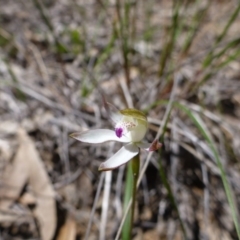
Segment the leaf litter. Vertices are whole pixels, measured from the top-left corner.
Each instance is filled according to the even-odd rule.
[[[176,94],[177,100],[201,116],[212,133],[215,143],[223,160],[239,206],[239,176],[240,142],[239,59],[235,60],[225,68],[218,70],[194,95],[189,95],[191,89],[205,72],[201,72],[201,62],[213,45],[215,37],[220,34],[237,2],[214,0],[195,37],[188,56],[179,60],[177,57],[184,41],[185,31],[191,28],[191,18],[205,6],[206,1],[197,1],[199,5],[186,0],[186,12],[180,11],[180,17],[187,16],[186,21],[182,26],[183,34],[179,34],[176,43],[176,49],[171,57],[176,64],[169,63],[163,79],[157,78],[159,54],[163,52],[165,39],[171,24],[172,10],[170,1],[151,1],[151,6],[147,5],[147,1],[139,2],[139,13],[136,24],[136,40],[131,47],[131,64],[130,69],[131,87],[127,90],[117,41],[107,46],[115,20],[114,1],[109,1],[109,5],[104,7],[105,1],[59,1],[53,2],[41,1],[55,31],[50,33],[37,8],[30,2],[0,0],[0,44],[5,44],[0,46],[0,121],[0,233],[3,239],[52,239],[54,234],[56,239],[83,239],[89,220],[100,177],[96,167],[109,155],[108,145],[94,147],[77,144],[67,137],[69,133],[102,126],[109,127],[100,102],[102,92],[120,109],[126,107],[126,103],[142,109],[159,100],[168,99],[171,89],[172,67],[180,79]],[[164,138],[164,146],[161,158],[164,170],[176,193],[175,198],[189,239],[237,239],[226,198],[219,175],[219,171],[213,159],[208,145],[188,118],[182,112],[173,109]],[[182,234],[176,212],[173,208],[158,172],[158,155],[153,155],[138,193],[138,204],[133,239],[182,239]],[[122,169],[113,173],[109,205],[107,216],[106,239],[114,239],[120,221],[124,175]],[[152,140],[161,124],[165,109],[160,104],[148,111],[152,121],[149,126],[150,130],[147,137]],[[93,218],[89,239],[98,239],[101,224],[102,196],[96,201],[96,211]],[[230,41],[239,35],[239,16],[223,42],[216,49],[220,50]],[[67,53],[59,53],[54,42],[54,36],[59,38],[59,42],[70,49]],[[228,52],[223,57],[215,60],[209,71],[214,72],[214,67],[228,56]],[[103,63],[96,66],[94,61],[105,58]],[[114,145],[113,153],[119,147]],[[2,43],[2,38],[9,40]],[[145,9],[149,14],[143,14]]]
[[[17,133],[17,137],[19,142],[19,146],[12,162],[7,165],[5,170],[1,177],[1,183],[0,194],[1,198],[0,205],[1,212],[7,212],[12,206],[17,199],[19,199],[21,193],[26,184],[29,189],[28,191],[35,197],[35,206],[33,210],[32,217],[35,217],[38,222],[40,231],[40,235],[43,240],[50,240],[54,236],[56,225],[56,215],[55,192],[51,182],[40,157],[35,147],[33,142],[24,129],[19,128]],[[15,221],[18,219],[11,219]]]

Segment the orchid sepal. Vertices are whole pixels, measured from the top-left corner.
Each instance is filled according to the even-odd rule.
[[[97,129],[93,130],[89,130],[81,132],[79,132],[73,133],[69,136],[79,141],[86,143],[90,143],[97,144],[106,142],[111,141],[123,142],[124,143],[130,142],[130,141],[127,137],[123,136],[120,138],[118,138],[113,130],[107,129]]]
[[[135,144],[131,143],[124,146],[117,152],[106,161],[104,162],[100,165],[98,170],[101,171],[105,171],[112,170],[121,166],[129,161],[135,156],[139,153],[139,148]]]

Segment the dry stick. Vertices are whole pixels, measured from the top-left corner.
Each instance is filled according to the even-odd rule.
[[[202,173],[203,182],[205,186],[204,189],[204,198],[203,202],[204,208],[204,213],[203,222],[207,233],[208,235],[209,218],[209,197],[210,199],[209,190],[209,184],[207,170],[206,166],[202,163],[201,165]],[[207,239],[209,238],[207,235]]]
[[[177,167],[179,160],[180,159],[176,156],[179,156],[179,146],[178,142],[180,141],[173,141],[171,144],[171,150],[173,153],[173,155],[171,155],[171,178],[173,186],[173,194],[175,197],[177,196],[178,184],[176,177],[177,173]],[[172,123],[173,127],[172,132],[172,138],[178,140],[179,140],[179,135],[177,131],[176,130],[177,120],[176,116],[175,116]]]
[[[176,91],[176,88],[178,84],[178,79],[177,77],[174,81],[174,84],[171,93],[168,105],[167,104],[167,108],[163,118],[163,123],[159,129],[155,138],[156,139],[158,140],[163,132],[164,128],[168,118],[170,112],[172,107],[172,103],[173,103]],[[149,163],[152,156],[153,152],[150,152],[148,155],[146,160],[144,164],[140,173],[139,178],[137,183],[137,187],[139,187],[141,181]],[[115,240],[118,240],[120,236],[121,231],[126,218],[129,211],[132,203],[132,198],[129,202],[119,227]]]
[[[117,0],[116,3],[116,12],[119,22],[119,33],[121,45],[121,50],[123,61],[123,65],[126,81],[128,88],[130,88],[130,82],[129,57],[129,43],[127,38],[130,36],[126,35],[126,28],[125,21],[124,17],[121,16],[121,0]],[[126,4],[125,2],[124,0],[124,4]],[[126,9],[123,10],[126,11]],[[124,6],[125,8],[125,5]]]
[[[28,41],[28,46],[29,48],[32,52],[38,66],[40,72],[42,76],[43,80],[48,82],[50,81],[50,77],[48,71],[48,70],[43,60],[41,53],[37,47],[33,44],[29,42]]]
[[[80,167],[79,169],[78,169],[74,172],[72,172],[64,177],[64,179],[55,183],[56,184],[53,184],[55,190],[58,190],[68,185],[73,182],[78,178],[79,178],[83,171]]]
[[[106,174],[102,173],[100,179],[98,186],[96,195],[94,201],[94,202],[91,213],[89,222],[88,223],[87,229],[84,237],[84,240],[88,240],[89,238],[89,234],[91,229],[93,217],[97,206],[97,201],[98,203],[100,193],[103,183],[103,182],[105,175]]]
[[[112,171],[109,171],[102,173],[105,174],[105,180],[103,193],[102,208],[101,219],[100,230],[100,234],[99,238],[100,240],[104,240],[106,239],[105,234],[107,219],[107,214],[108,212],[110,195],[112,178]],[[108,157],[112,155],[113,151],[114,144],[113,141],[110,145],[108,153]]]
[[[18,86],[21,91],[25,94],[35,99],[49,107],[57,109],[62,111],[67,114],[72,114],[85,120],[95,123],[95,118],[94,118],[90,115],[86,114],[76,110],[73,110],[67,107],[63,106],[63,105],[51,100],[43,94],[30,88],[30,87],[24,84],[24,86],[20,81],[18,85]],[[15,86],[13,85],[13,87],[17,87]]]
[[[132,158],[127,167],[127,180],[126,185],[131,182],[129,178],[131,174],[131,170],[133,175],[132,185],[133,183],[132,195],[131,199],[133,199],[132,207],[130,212],[129,213],[130,216],[126,219],[125,224],[125,226],[123,226],[122,239],[126,239],[124,238],[130,239],[133,227],[134,216],[134,212],[136,197],[137,182],[139,173],[139,167],[140,163],[139,154],[138,155]],[[127,86],[127,83],[125,79],[121,77],[119,80],[126,102],[129,108],[133,108],[133,101],[129,90],[129,86]],[[128,196],[128,189],[124,194],[124,210],[125,212],[126,203],[127,205],[126,200],[129,200],[127,196]],[[128,225],[129,223],[130,221],[130,226]]]
[[[126,80],[121,77],[119,80],[120,84],[121,87],[126,101],[129,108],[133,108],[134,106],[133,107],[133,102],[129,89],[127,85]]]
[[[104,190],[102,204],[101,225],[100,223],[100,234],[99,238],[100,240],[104,240],[106,239],[105,234],[107,220],[107,216],[109,204],[110,194],[111,187],[112,175],[112,171],[109,171],[102,173],[105,174],[105,179]]]
[[[203,211],[203,223],[206,230],[207,240],[209,237],[208,238],[209,233],[208,231],[209,217],[209,197],[210,199],[209,190],[209,186],[208,175],[207,170],[208,170],[206,165],[203,161],[201,162],[202,176],[203,182],[205,186],[204,189],[203,206],[204,210]],[[202,158],[202,150],[197,144],[193,142],[194,146],[195,145],[196,150],[197,158]],[[220,171],[219,174],[220,176]]]

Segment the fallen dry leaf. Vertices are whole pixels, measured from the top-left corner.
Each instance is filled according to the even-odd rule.
[[[55,198],[54,200],[55,193],[49,178],[47,174],[42,161],[37,151],[33,142],[24,130],[20,129],[18,132],[18,138],[20,145],[14,158],[12,163],[8,165],[1,179],[0,192],[0,209],[7,211],[13,202],[18,199],[19,195],[23,188],[26,183],[28,183],[33,195],[36,199],[36,206],[34,210],[34,214],[38,221],[39,222],[41,237],[44,240],[51,240],[55,231],[56,223],[56,213]]]

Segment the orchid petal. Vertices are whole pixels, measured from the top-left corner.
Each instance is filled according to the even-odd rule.
[[[81,141],[81,142],[98,144],[99,143],[103,143],[109,141],[127,142],[131,142],[130,141],[126,136],[122,136],[121,138],[117,137],[114,131],[113,130],[105,129],[98,129],[94,130],[90,130],[82,132],[77,132],[70,135],[70,137],[74,138],[77,140]]]
[[[160,147],[161,149],[162,144],[160,143],[156,140],[155,139],[152,143],[148,143],[142,142],[136,143],[136,144],[138,147],[147,151],[155,151],[159,149]]]
[[[105,162],[102,163],[99,168],[100,171],[105,171],[114,169],[126,163],[139,153],[139,149],[136,145],[132,144],[128,144],[128,145],[123,146],[118,152],[111,157]]]

